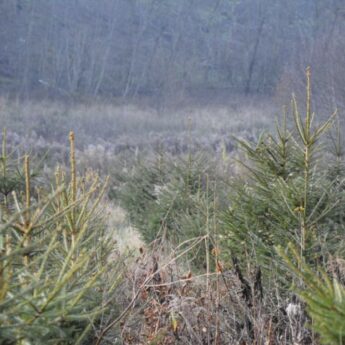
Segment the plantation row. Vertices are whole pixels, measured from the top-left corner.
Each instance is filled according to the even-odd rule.
[[[109,178],[103,178],[89,169],[79,175],[76,164],[74,132],[70,133],[69,168],[57,167],[51,176],[44,175],[29,156],[20,157],[7,146],[6,131],[3,131],[0,180],[1,214],[0,241],[0,344],[241,344],[342,344],[345,340],[345,275],[344,240],[345,170],[343,145],[336,114],[317,126],[311,107],[310,74],[308,69],[306,102],[302,116],[295,99],[276,126],[275,133],[263,133],[256,143],[237,139],[238,150],[230,155],[224,147],[219,158],[191,152],[172,158],[160,151],[153,159],[135,158],[129,166],[113,170]],[[117,229],[109,226],[107,208],[117,204],[125,210],[131,225],[140,235],[144,243],[139,249],[120,250],[116,238]]]

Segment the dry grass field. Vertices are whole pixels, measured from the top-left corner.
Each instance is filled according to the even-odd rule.
[[[215,151],[220,150],[222,142],[231,147],[231,136],[235,135],[251,139],[256,138],[261,131],[272,129],[274,117],[280,113],[279,107],[275,108],[267,102],[254,102],[249,100],[240,106],[238,101],[228,105],[185,106],[181,108],[167,109],[162,113],[153,108],[137,105],[120,105],[99,103],[85,104],[65,104],[57,102],[23,101],[17,101],[2,97],[0,101],[0,121],[10,134],[9,141],[13,140],[16,145],[24,138],[26,148],[33,146],[42,146],[56,144],[65,144],[69,130],[74,130],[78,139],[78,149],[91,151],[95,150],[108,152],[112,154],[127,150],[151,151],[159,148],[167,152],[177,154],[185,152],[188,145],[195,149],[207,149]]]

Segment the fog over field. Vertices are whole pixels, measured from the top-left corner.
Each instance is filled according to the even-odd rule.
[[[41,121],[33,126],[39,134],[47,135],[49,124],[57,125],[57,117],[67,120],[65,113],[79,104],[107,106],[106,115],[98,112],[97,116],[106,117],[106,124],[100,120],[92,138],[96,140],[99,134],[104,141],[114,134],[111,130],[101,133],[97,129],[103,125],[108,128],[112,115],[117,123],[119,118],[128,117],[128,130],[121,128],[125,135],[131,135],[131,127],[144,128],[148,122],[129,113],[145,113],[163,123],[162,117],[168,118],[161,131],[175,129],[169,127],[176,116],[177,127],[184,121],[178,115],[210,111],[210,118],[227,108],[228,115],[216,120],[225,124],[257,107],[256,118],[280,113],[282,105],[289,105],[292,91],[300,96],[304,91],[303,81],[306,66],[312,66],[314,103],[318,103],[320,113],[338,108],[340,112],[344,106],[345,44],[343,39],[345,12],[343,1],[301,0],[282,1],[262,0],[176,0],[103,0],[99,1],[85,0],[31,0],[8,0],[0,2],[0,91],[2,95],[2,115],[6,110],[6,98],[17,101],[16,110],[19,121],[28,104],[18,105],[19,101],[43,102],[42,107],[55,108],[54,119],[43,121],[39,115],[31,114],[30,120]],[[75,124],[59,124],[58,132],[66,136],[69,129],[80,130]],[[98,121],[76,115],[80,117],[81,127],[92,127]],[[132,108],[124,111],[118,105]],[[109,106],[114,104],[114,110],[110,111]],[[133,130],[134,137],[139,133]]]
[[[322,115],[337,108],[340,114],[344,106],[345,44],[343,39],[345,11],[342,0],[325,1],[293,0],[288,2],[267,0],[200,0],[196,1],[178,0],[104,0],[98,1],[54,0],[8,0],[0,2],[0,67],[1,119],[4,125],[20,132],[21,123],[45,139],[51,139],[49,125],[53,126],[54,140],[59,132],[62,141],[72,128],[80,138],[86,131],[92,140],[119,141],[128,136],[136,144],[144,136],[160,131],[164,137],[171,137],[186,121],[182,118],[191,116],[196,127],[210,127],[210,120],[205,121],[205,113],[219,127],[231,128],[230,122],[237,122],[243,116],[243,126],[250,128],[280,113],[283,105],[289,105],[292,91],[300,97],[304,92],[303,80],[306,66],[312,66],[314,102]],[[86,115],[79,113],[85,105]],[[12,110],[18,117],[13,121]],[[199,122],[195,119],[200,112]]]
[[[0,0],[0,122],[1,126],[0,175],[0,345],[340,345],[345,344],[345,163],[344,137],[345,83],[345,0]]]

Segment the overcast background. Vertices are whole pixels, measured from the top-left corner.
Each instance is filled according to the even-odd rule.
[[[163,103],[177,104],[184,100],[226,99],[235,95],[250,95],[260,97],[289,97],[292,90],[298,91],[303,80],[305,67],[311,64],[313,72],[313,92],[319,95],[322,105],[342,107],[345,99],[344,85],[345,75],[345,5],[343,0],[147,0],[0,0],[0,89],[2,94],[29,97],[68,99],[92,99],[92,97],[123,100],[128,103],[134,100],[147,99],[157,106]]]

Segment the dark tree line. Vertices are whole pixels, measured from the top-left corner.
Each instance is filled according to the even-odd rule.
[[[343,101],[345,70],[345,3],[341,0],[175,0],[0,0],[0,91],[28,96],[33,93],[65,97],[91,96],[134,97],[140,96],[159,97],[173,97],[183,94],[196,94],[212,90],[243,94],[274,94],[290,85],[307,65],[312,65],[317,87],[326,87],[326,92],[332,99],[326,100],[338,105]]]

